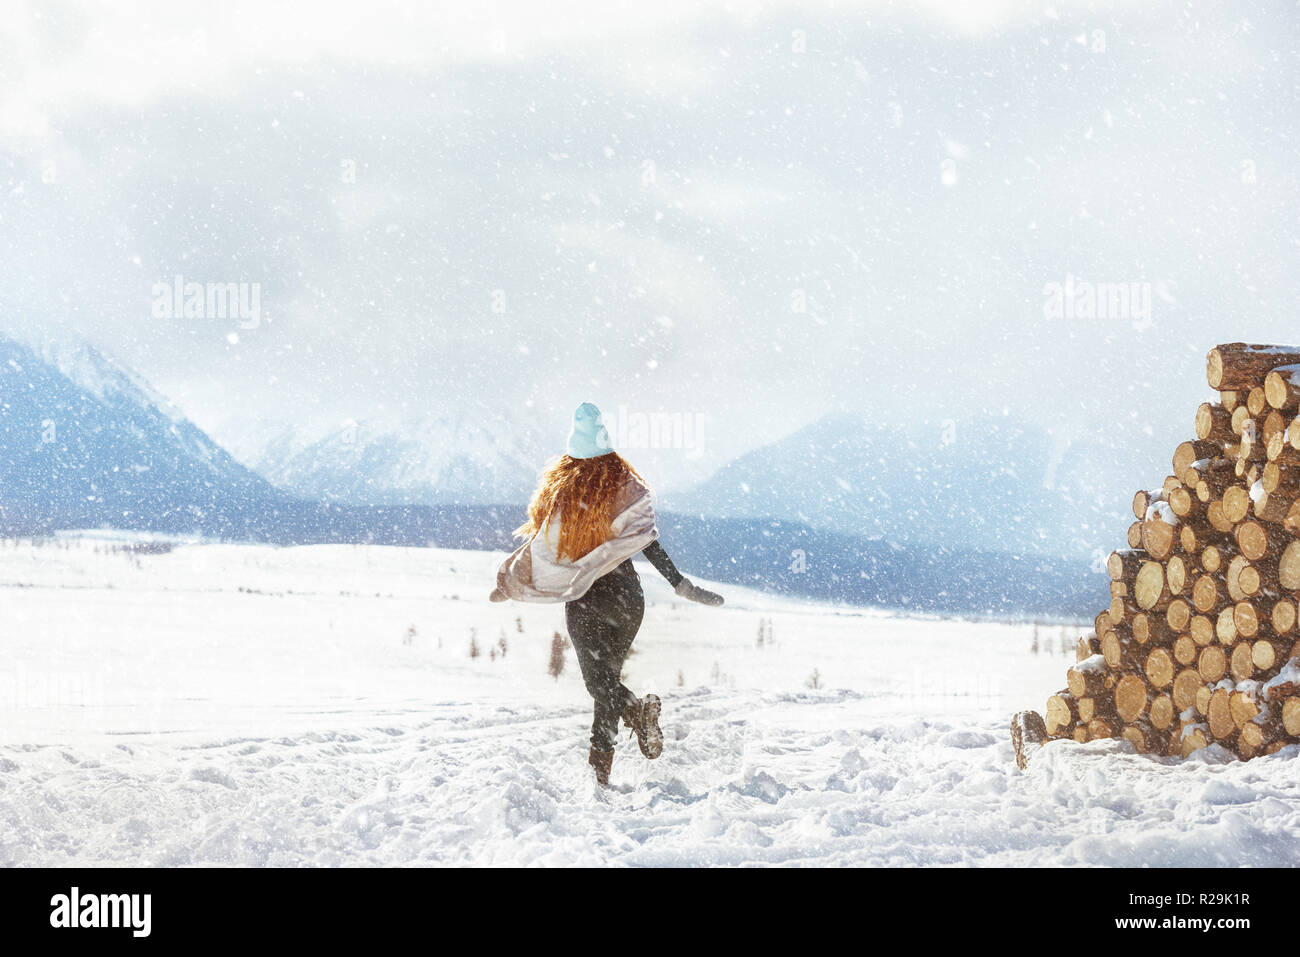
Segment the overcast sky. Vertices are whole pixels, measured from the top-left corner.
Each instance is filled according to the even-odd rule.
[[[78,3],[18,1],[0,22],[0,332],[88,339],[143,374],[198,424],[237,450],[280,423],[321,431],[347,420],[473,407],[539,420],[559,444],[577,402],[705,417],[702,449],[640,456],[654,477],[675,486],[833,410],[926,424],[1009,408],[1065,436],[1111,429],[1122,447],[1153,449],[1143,467],[1157,483],[1205,394],[1203,353],[1220,340],[1299,340],[1297,37],[1295,4],[1182,2],[616,3]],[[259,283],[260,321],[155,316],[153,287],[178,275],[193,283]],[[1048,285],[1067,281],[1137,285],[1128,310],[1096,318],[1050,316]]]

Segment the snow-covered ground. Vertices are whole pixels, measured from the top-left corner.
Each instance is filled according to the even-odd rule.
[[[1062,684],[1076,632],[1044,627],[1033,655],[1030,626],[924,619],[773,598],[727,585],[721,610],[682,603],[646,565],[647,615],[625,675],[632,689],[664,697],[664,757],[647,763],[627,738],[619,744],[611,791],[598,791],[585,764],[590,708],[571,651],[558,681],[546,674],[552,634],[562,626],[562,606],[487,602],[498,554],[330,545],[295,549],[197,544],[156,556],[111,552],[108,540],[88,538],[37,547],[0,542],[0,865],[785,864],[1300,865],[1300,788],[1296,746],[1243,765],[1213,747],[1187,763],[1135,755],[1122,743],[1052,743],[1024,773],[1015,767],[1006,726],[1013,711],[1037,706]],[[757,645],[762,618],[771,619],[772,641]],[[506,654],[488,654],[504,635]]]

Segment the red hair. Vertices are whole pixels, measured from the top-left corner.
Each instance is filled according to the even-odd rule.
[[[540,483],[530,503],[528,520],[513,533],[517,536],[531,537],[558,516],[561,521],[557,558],[577,560],[612,537],[613,508],[616,496],[623,487],[629,475],[641,480],[641,476],[615,451],[604,455],[580,459],[563,454],[548,462],[540,477]]]

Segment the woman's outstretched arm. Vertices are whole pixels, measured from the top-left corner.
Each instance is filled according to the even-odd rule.
[[[679,572],[672,561],[657,540],[645,547],[642,551],[656,569],[673,587],[676,594],[689,600],[712,606],[720,606],[724,600],[722,596],[697,586]]]
[[[661,575],[675,588],[684,578],[657,540],[644,548],[642,552]]]

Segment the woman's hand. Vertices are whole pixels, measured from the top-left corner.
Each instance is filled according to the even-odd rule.
[[[710,606],[720,606],[725,602],[721,595],[697,586],[687,578],[683,577],[674,590],[676,594],[689,600]]]

